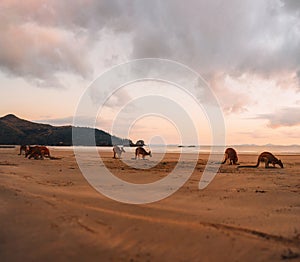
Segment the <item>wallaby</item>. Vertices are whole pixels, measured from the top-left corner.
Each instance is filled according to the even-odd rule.
[[[222,164],[225,164],[228,159],[230,160],[230,165],[239,165],[238,163],[238,159],[237,154],[235,150],[236,149],[231,148],[227,148],[225,152],[224,161],[223,160]]]
[[[145,156],[150,155],[148,156],[152,157],[151,151],[147,152],[144,148],[140,147],[137,147],[135,153],[135,159],[138,159],[136,158],[140,156],[138,155],[142,155],[142,158],[145,159]]]
[[[121,158],[122,152],[126,153],[125,152],[125,151],[123,147],[120,147],[116,145],[114,146],[113,147],[113,154],[114,152],[113,159],[114,157],[115,159],[117,154],[118,158]]]
[[[28,155],[29,157],[29,159],[33,157],[36,159],[41,158],[42,160],[45,156],[51,159],[50,153],[49,149],[45,146],[32,146],[34,147],[28,146],[30,147],[26,150],[25,157],[26,159]]]
[[[272,164],[274,168],[277,163],[282,169],[284,167],[282,162],[281,160],[276,158],[272,153],[268,152],[264,152],[260,154],[257,161],[257,164],[252,166],[252,165],[239,166],[238,168],[257,168],[259,166],[260,162],[264,162],[265,164],[265,168],[269,168],[269,164]]]

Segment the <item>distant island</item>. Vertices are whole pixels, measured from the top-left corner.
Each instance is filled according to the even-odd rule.
[[[85,127],[74,127],[70,125],[64,126],[54,126],[46,124],[35,123],[27,120],[21,119],[11,113],[5,116],[0,118],[0,145],[10,145],[31,144],[55,146],[69,146],[73,145],[72,140],[72,129],[79,129],[82,134],[86,133],[90,134],[93,130],[95,135],[96,146],[111,146],[115,144],[127,146],[140,146],[144,145],[142,140],[137,141],[137,143],[133,143],[130,139],[116,137],[102,130]],[[92,146],[93,144],[83,142],[82,146]]]

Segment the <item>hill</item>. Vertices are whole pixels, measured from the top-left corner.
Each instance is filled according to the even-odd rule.
[[[71,125],[65,126],[53,126],[48,124],[44,124],[36,123],[19,118],[12,114],[10,114],[0,118],[0,144],[5,145],[35,144],[44,145],[72,145],[72,129],[74,129],[78,132],[84,136],[86,134],[95,134],[95,140],[97,146],[112,146],[112,139],[115,144],[121,144],[128,145],[132,143],[132,141],[112,136],[108,133],[102,130],[82,127],[72,127]],[[87,146],[92,145],[89,141],[82,140],[82,144]]]

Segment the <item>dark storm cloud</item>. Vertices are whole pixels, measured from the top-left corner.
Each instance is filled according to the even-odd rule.
[[[0,2],[0,8],[2,12],[0,19],[1,38],[0,39],[0,69],[12,76],[20,76],[33,83],[38,86],[44,86],[48,87],[62,86],[58,75],[61,73],[68,73],[87,78],[92,73],[92,67],[88,58],[88,54],[98,39],[98,32],[106,26],[117,32],[122,30],[126,19],[119,20],[121,10],[121,6],[118,1],[41,1],[34,0],[21,2],[12,0]]]
[[[240,1],[236,0],[226,1],[194,1],[187,3],[177,0],[170,1],[151,1],[146,5],[140,1],[138,5],[139,9],[138,24],[134,31],[133,57],[149,57],[161,55],[165,58],[170,58],[180,61],[197,69],[204,73],[210,73],[216,71],[226,71],[233,74],[248,72],[259,74],[269,74],[283,70],[299,68],[300,48],[299,21],[295,15],[285,10],[283,4],[279,1]],[[155,11],[147,12],[152,7]]]
[[[222,0],[211,1],[201,0],[193,0],[186,2],[180,0],[150,1],[83,0],[71,1],[41,1],[33,0],[21,2],[13,0],[0,2],[0,8],[4,11],[0,18],[1,37],[0,42],[0,69],[14,76],[20,76],[41,86],[48,86],[59,85],[59,73],[65,73],[74,74],[86,78],[92,74],[92,66],[89,57],[97,42],[102,41],[101,35],[104,29],[113,32],[114,36],[121,39],[126,34],[130,38],[131,48],[124,47],[123,51],[128,59],[150,57],[166,58],[178,61],[188,65],[210,78],[217,72],[225,72],[232,75],[237,75],[247,72],[269,77],[282,71],[288,71],[299,72],[300,50],[300,42],[299,1],[285,0],[249,0],[245,1],[235,0],[226,1]]]
[[[284,8],[287,8],[285,9],[291,12],[296,13],[299,15],[300,15],[300,4],[299,0],[282,0],[282,2],[284,6]]]

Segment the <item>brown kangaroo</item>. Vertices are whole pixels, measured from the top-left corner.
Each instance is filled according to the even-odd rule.
[[[264,162],[265,164],[265,168],[269,168],[269,164],[272,164],[274,168],[277,163],[282,169],[284,167],[282,162],[281,160],[276,158],[272,153],[268,152],[264,152],[260,154],[257,161],[257,164],[253,166],[250,165],[240,166],[237,168],[257,168],[259,166],[260,162]]]
[[[28,156],[29,159],[33,157],[36,159],[41,158],[39,159],[43,159],[46,155],[46,157],[51,158],[49,149],[47,147],[43,146],[33,146],[32,148],[30,145],[25,154],[25,159]]]
[[[117,154],[118,158],[121,158],[121,155],[123,151],[125,154],[125,151],[123,147],[120,147],[115,145],[114,147],[113,145],[113,152],[114,154],[113,159],[114,157],[115,159]]]
[[[237,154],[235,150],[236,149],[231,148],[227,148],[225,151],[225,156],[224,156],[225,158],[223,162],[220,164],[225,164],[228,159],[230,160],[230,165],[239,165],[238,163],[238,159]]]
[[[135,159],[138,159],[136,158],[140,156],[138,155],[142,155],[142,158],[145,159],[145,156],[150,155],[148,156],[152,157],[151,151],[147,152],[144,148],[140,147],[137,147],[135,153]]]

